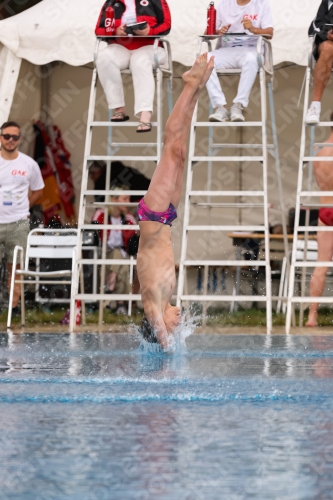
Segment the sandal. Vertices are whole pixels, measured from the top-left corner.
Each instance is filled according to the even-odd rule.
[[[138,127],[138,129],[136,131],[137,133],[141,133],[150,132],[152,130],[152,126],[150,122],[144,122],[140,121]],[[140,128],[141,127],[149,127],[146,129]]]
[[[111,119],[111,122],[124,122],[129,120],[129,116],[125,115],[125,113],[119,111],[114,114]]]

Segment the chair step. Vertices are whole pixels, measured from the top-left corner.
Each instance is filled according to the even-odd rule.
[[[299,194],[300,197],[312,197],[329,196],[333,196],[333,191],[301,191]]]
[[[333,204],[322,204],[319,203],[315,204],[301,204],[300,207],[301,209],[316,208],[333,208]]]
[[[137,207],[138,205],[138,203],[136,202],[132,202],[124,204],[124,202],[94,202],[93,201],[92,206],[97,207],[106,208],[112,206],[122,206],[126,205],[126,207]]]
[[[333,267],[333,261],[324,262],[324,261],[319,262],[316,260],[312,261],[296,261],[292,263],[295,267],[302,267],[306,268],[317,267]]]
[[[212,122],[207,121],[209,122],[195,122],[192,124],[196,127],[249,127],[261,127],[263,126],[263,122],[259,121],[253,122]]]
[[[295,228],[297,232],[319,232],[317,231],[324,232],[332,232],[333,230],[333,228],[329,226],[299,226]]]
[[[182,301],[186,301],[203,302],[201,301],[210,302],[268,302],[268,298],[265,296],[249,295],[251,296],[235,295],[224,295],[226,296],[220,295],[181,295],[180,298]],[[333,303],[333,297],[332,300]]]
[[[309,162],[318,161],[318,157],[314,156],[306,156],[302,158],[302,162]],[[327,162],[332,161],[333,158],[329,156],[321,156],[320,158],[320,162],[321,161]]]
[[[246,196],[254,196],[254,197],[258,196],[262,197],[265,195],[264,191],[204,191],[192,190],[187,193],[187,195],[192,196],[205,196],[210,197],[221,196],[226,197],[241,196],[245,197]]]
[[[234,231],[239,232],[240,236],[244,232],[250,232],[259,231],[264,233],[265,229],[264,226],[253,226],[221,225],[219,226],[215,225],[189,225],[184,228],[189,231],[198,231],[202,230],[207,231]],[[131,228],[135,228],[132,225]]]
[[[141,295],[137,294],[113,294],[115,293],[109,294],[101,294],[97,293],[95,294],[78,294],[75,296],[75,300],[96,301],[122,301],[135,300],[133,301],[141,300]]]
[[[114,127],[138,127],[140,121],[136,122],[129,121],[125,122],[120,122],[100,121],[93,121],[95,122],[91,122],[87,125],[90,127],[109,127],[107,128]],[[152,127],[157,127],[157,122],[151,122]]]
[[[137,260],[133,259],[98,259],[94,259],[88,258],[86,259],[82,258],[77,261],[77,263],[85,265],[106,265],[110,264],[119,265],[129,265],[127,266],[136,265]],[[82,250],[86,249],[84,248],[86,247],[82,246]]]
[[[105,195],[105,196],[109,195],[112,196],[121,195],[140,196],[144,196],[147,192],[148,191],[130,190],[123,190],[123,191],[114,189],[116,190],[87,190],[83,192],[83,195],[86,196]]]
[[[214,203],[194,202],[193,204],[198,207],[205,208],[238,208],[242,209],[251,208],[262,208],[266,206],[264,203]],[[267,206],[272,206],[268,204],[267,204]]]
[[[264,156],[193,156],[190,161],[193,162],[263,162],[264,160]]]
[[[237,149],[263,149],[263,144],[225,144],[227,143],[222,144],[216,143],[214,143],[209,146],[213,149],[215,148],[220,149],[236,148]],[[274,145],[268,145],[266,146],[268,150],[273,149],[274,149]]]
[[[333,122],[320,122],[316,125],[312,125],[304,124],[308,127],[314,126],[319,127],[333,127]]]
[[[157,143],[122,143],[112,142],[111,147],[112,148],[120,148],[125,147],[127,148],[142,147],[157,148]]]
[[[131,230],[135,231],[140,230],[140,229],[139,225],[121,225],[101,224],[81,224],[83,225],[79,225],[79,229],[84,230],[95,230],[93,231],[100,230],[104,230],[102,229],[111,230],[111,229],[118,230],[123,230],[125,231],[130,229]]]
[[[318,297],[314,296],[312,297],[293,297],[290,299],[292,303],[325,303],[330,304],[328,303],[333,303],[333,296],[331,297]]]
[[[235,260],[214,260],[210,261],[200,260],[185,260],[182,264],[186,266],[200,266],[205,267],[203,266],[218,267],[226,266],[249,267],[253,267],[262,266],[262,267],[266,266],[266,261],[257,261]]]
[[[117,155],[111,156],[104,155],[102,156],[90,156],[86,157],[85,161],[149,161],[156,162],[160,159],[156,156],[120,156],[122,155],[116,156]]]

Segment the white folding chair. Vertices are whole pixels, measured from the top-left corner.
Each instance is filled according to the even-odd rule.
[[[14,285],[18,283],[21,285],[21,323],[23,327],[25,323],[25,311],[24,288],[24,284],[36,284],[36,287],[43,285],[54,284],[71,285],[74,273],[75,265],[75,248],[77,244],[78,234],[77,229],[33,229],[28,236],[26,253],[24,262],[23,247],[17,245],[14,250],[12,275],[7,322],[7,328],[10,328],[11,324],[14,289]],[[34,271],[29,270],[29,263],[30,259],[72,259],[72,269],[52,271],[39,271],[39,264]],[[19,263],[21,269],[15,269]],[[59,278],[65,278],[60,281]]]

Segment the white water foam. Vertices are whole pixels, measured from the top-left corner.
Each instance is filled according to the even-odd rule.
[[[136,337],[140,340],[140,350],[145,353],[154,354],[167,354],[178,355],[187,353],[186,338],[190,336],[194,331],[197,325],[201,318],[197,315],[192,314],[188,314],[186,318],[186,313],[184,313],[182,317],[182,322],[174,335],[174,339],[172,345],[172,351],[168,353],[164,353],[160,345],[156,343],[151,343],[142,338],[139,327],[137,326],[134,327]]]

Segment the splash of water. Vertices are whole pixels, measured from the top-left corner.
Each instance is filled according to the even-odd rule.
[[[197,325],[200,320],[200,316],[194,313],[190,308],[188,312],[184,312],[182,315],[182,322],[180,326],[175,333],[173,338],[172,345],[172,349],[170,354],[177,355],[182,355],[188,352],[186,344],[186,338],[190,336],[194,331]],[[158,343],[151,343],[146,341],[142,336],[140,332],[140,328],[135,325],[134,328],[134,332],[140,343],[139,349],[142,353],[147,354],[154,354],[165,355],[161,347]]]

